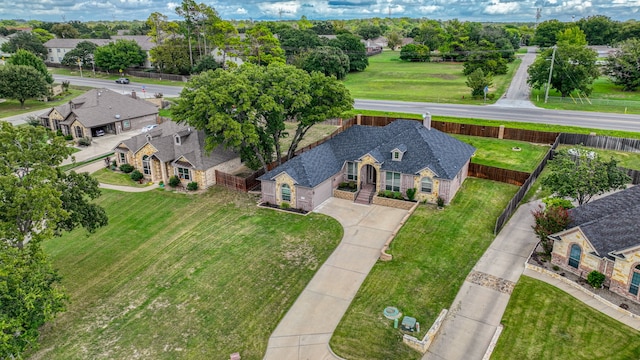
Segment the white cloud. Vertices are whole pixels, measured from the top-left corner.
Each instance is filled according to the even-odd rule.
[[[493,3],[489,5],[484,9],[483,13],[493,15],[499,15],[510,14],[514,13],[518,11],[520,7],[518,3],[512,2],[502,3],[498,1],[494,1]]]
[[[239,15],[244,15],[248,14],[248,11],[244,8],[241,7],[239,8],[234,12]]]
[[[301,5],[297,2],[293,1],[289,1],[285,2],[267,3],[266,2],[257,4],[258,8],[264,15],[275,16],[279,16],[282,14],[295,15],[298,11]]]

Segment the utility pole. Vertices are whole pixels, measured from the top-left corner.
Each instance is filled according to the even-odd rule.
[[[558,46],[554,45],[553,49],[551,62],[548,80],[545,92],[545,98],[544,103],[547,103],[548,99],[549,90],[550,86],[555,58],[556,51],[557,47]]]

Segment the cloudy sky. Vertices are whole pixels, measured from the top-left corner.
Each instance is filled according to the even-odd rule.
[[[304,15],[309,19],[345,19],[379,17],[399,17],[403,16],[415,18],[422,17],[445,20],[455,18],[462,20],[507,22],[514,21],[535,21],[536,9],[541,7],[541,21],[554,18],[567,21],[593,15],[606,15],[615,20],[637,19],[640,8],[640,0],[290,0],[286,1],[270,0],[196,0],[198,4],[202,2],[216,9],[223,19],[251,19],[255,20],[278,19],[298,19]],[[177,18],[174,9],[182,1],[148,0],[0,0],[0,19],[34,19],[54,22],[74,20],[86,21],[93,20],[144,20],[153,12],[160,12],[173,19]]]

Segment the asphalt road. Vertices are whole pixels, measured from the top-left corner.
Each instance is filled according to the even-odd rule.
[[[532,107],[516,106],[512,103],[482,106],[432,103],[356,99],[354,105],[356,109],[423,114],[427,110],[433,115],[485,119],[565,125],[585,127],[599,129],[608,129],[632,131],[640,131],[640,116],[608,113],[551,110]],[[115,81],[54,75],[56,81],[69,80],[71,84],[92,87],[104,87],[120,93],[129,93],[134,89],[140,96],[144,96],[141,91],[143,85],[146,89],[146,96],[152,96],[157,92],[163,93],[165,97],[178,97],[182,87],[178,86],[152,85],[131,83],[127,85],[116,84]]]

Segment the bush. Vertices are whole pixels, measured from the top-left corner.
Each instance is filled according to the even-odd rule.
[[[125,173],[131,173],[134,169],[135,168],[131,165],[126,163],[121,165],[120,166],[120,170]]]
[[[404,200],[404,197],[401,192],[397,191],[393,193],[393,198],[396,199],[400,200]]]
[[[130,178],[134,181],[138,181],[142,179],[143,179],[144,175],[138,170],[133,170],[130,175]]]
[[[599,272],[599,271],[594,270],[588,274],[587,281],[589,284],[595,288],[601,288],[604,283],[605,279],[605,275]]]
[[[545,209],[540,205],[538,209],[533,212],[535,223],[533,227],[534,231],[540,240],[543,248],[546,254],[550,254],[553,248],[553,241],[548,238],[549,235],[556,233],[565,229],[570,221],[567,210],[560,206],[553,206]]]
[[[443,198],[442,197],[438,197],[437,200],[437,206],[440,207],[444,207],[445,202]]]
[[[34,116],[28,116],[26,121],[28,125],[35,126],[33,127],[42,126],[38,117]]]
[[[180,183],[180,179],[178,177],[174,175],[169,178],[169,186],[176,188]]]
[[[549,197],[542,200],[543,202],[546,206],[546,208],[550,208],[555,206],[559,206],[565,209],[570,209],[574,208],[574,207],[570,200],[565,199],[563,198],[553,197]]]
[[[196,182],[189,182],[187,185],[187,190],[191,191],[195,191],[198,190],[198,183]]]
[[[82,137],[82,138],[77,139],[77,142],[79,146],[90,146],[91,144],[91,138],[86,137]]]
[[[64,138],[66,141],[70,141],[73,140],[73,136],[70,134],[68,134],[64,136]]]
[[[290,208],[290,204],[287,202],[283,202],[280,204],[280,208],[284,209],[288,209]]]
[[[406,194],[407,198],[411,201],[414,201],[417,189],[415,188],[410,188],[406,190]]]

